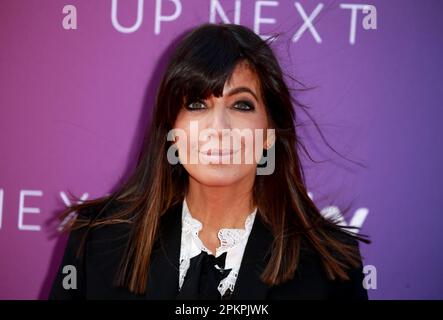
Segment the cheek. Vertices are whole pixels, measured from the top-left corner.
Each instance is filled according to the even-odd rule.
[[[191,121],[196,121],[180,114],[179,114],[175,123],[174,128],[178,130],[179,134],[176,139],[176,144],[179,150],[179,154],[182,162],[183,162],[182,156],[186,153],[189,160],[189,155],[190,151],[198,145],[198,141],[195,141],[194,135],[192,132]]]
[[[254,163],[257,163],[260,159],[263,153],[264,144],[266,133],[267,124],[267,120],[265,114],[261,114],[253,118],[241,119],[237,122],[236,127],[243,130],[240,131],[249,133],[242,136],[239,132],[234,131],[233,138],[236,141],[241,141],[241,146],[243,151],[244,159],[244,163],[242,159],[242,163],[250,164],[251,163],[250,159],[253,159]]]

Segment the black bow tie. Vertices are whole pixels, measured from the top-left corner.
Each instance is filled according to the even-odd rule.
[[[229,274],[232,269],[225,269],[225,264],[227,252],[225,252],[221,255],[217,257],[204,251],[200,252],[202,253],[190,259],[190,265],[188,269],[181,289],[176,299],[193,299],[191,300],[202,299],[217,300],[221,298],[220,293],[217,288],[221,280],[225,278]]]
[[[215,266],[220,272],[223,276],[224,275],[222,279],[228,274],[231,269],[225,269],[225,264],[227,253],[228,252],[224,252],[224,253],[217,257],[213,256],[215,255],[207,254],[208,256],[209,262]]]

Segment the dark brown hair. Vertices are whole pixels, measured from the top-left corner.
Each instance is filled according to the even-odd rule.
[[[166,137],[186,99],[191,101],[206,98],[212,94],[218,97],[222,95],[224,85],[239,62],[246,61],[253,69],[260,81],[261,92],[271,128],[275,128],[275,171],[270,175],[257,175],[254,183],[253,198],[261,218],[271,231],[274,237],[273,248],[269,262],[261,276],[263,281],[269,285],[280,284],[292,278],[297,267],[302,238],[307,240],[320,255],[329,279],[348,279],[347,270],[360,264],[358,247],[341,240],[333,234],[347,231],[333,221],[324,218],[307,193],[304,175],[298,152],[303,147],[296,133],[296,108],[302,106],[290,92],[285,82],[283,72],[269,44],[273,39],[263,40],[247,27],[231,24],[203,24],[185,36],[171,58],[162,79],[156,96],[153,118],[134,172],[121,187],[110,195],[71,206],[62,212],[63,219],[73,212],[83,212],[87,208],[101,208],[103,213],[112,201],[119,201],[128,205],[109,216],[101,217],[100,213],[89,217],[81,215],[65,226],[67,230],[117,223],[130,223],[132,227],[126,254],[122,262],[119,284],[136,293],[144,293],[153,245],[157,239],[160,217],[172,206],[182,201],[187,191],[188,176],[182,164],[171,165],[167,159],[167,151],[171,144]],[[364,236],[350,234],[353,238],[370,243]]]

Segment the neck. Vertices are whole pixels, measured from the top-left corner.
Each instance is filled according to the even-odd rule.
[[[217,232],[222,228],[244,228],[244,224],[247,217],[254,209],[252,193],[254,181],[246,180],[234,185],[224,186],[209,186],[199,183],[190,176],[188,192],[186,196],[186,202],[193,217],[200,221],[203,225],[203,230]]]

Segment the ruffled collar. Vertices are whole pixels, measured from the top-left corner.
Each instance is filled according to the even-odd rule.
[[[182,230],[180,256],[179,281],[179,287],[181,288],[184,282],[185,277],[190,265],[190,259],[199,255],[203,251],[218,258],[226,252],[225,269],[231,269],[228,275],[222,280],[218,286],[218,290],[223,297],[228,291],[233,292],[240,267],[244,251],[256,216],[257,207],[246,217],[244,229],[240,229],[224,228],[219,230],[218,235],[221,245],[216,250],[215,255],[208,249],[203,244],[198,235],[202,227],[202,223],[191,215],[185,199],[184,198],[182,210]]]
[[[243,243],[247,239],[252,228],[255,217],[257,211],[256,207],[247,217],[243,229],[239,228],[223,228],[218,231],[218,237],[220,241],[221,245],[216,249],[216,254],[212,253],[209,249],[205,247],[198,236],[199,233],[203,226],[201,222],[192,216],[190,212],[185,198],[183,204],[183,210],[182,221],[183,227],[182,232],[187,233],[194,235],[194,238],[199,246],[200,249],[216,256],[220,255],[224,252]]]

